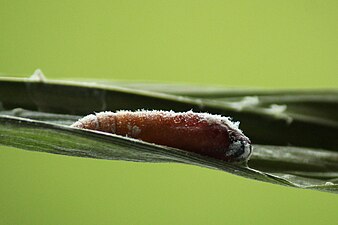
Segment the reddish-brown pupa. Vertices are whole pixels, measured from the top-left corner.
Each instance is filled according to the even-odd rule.
[[[238,128],[238,123],[233,123],[226,117],[204,113],[195,113],[191,111],[180,113],[176,113],[172,111],[149,111],[142,110],[134,112],[129,111],[103,112],[88,115],[74,123],[72,127],[101,131],[138,139],[148,142],[177,148],[208,156],[226,161],[247,161],[252,151],[250,140]]]

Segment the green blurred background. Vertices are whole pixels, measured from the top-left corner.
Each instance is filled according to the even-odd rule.
[[[49,79],[91,79],[151,81],[235,87],[291,88],[338,88],[338,1],[199,1],[195,0],[183,1],[129,1],[50,1],[0,0],[0,72],[2,76],[28,76],[37,68],[41,68]],[[338,224],[338,195],[288,188],[249,180],[221,172],[192,166],[175,164],[149,164],[76,158],[23,151],[0,146],[0,224]]]

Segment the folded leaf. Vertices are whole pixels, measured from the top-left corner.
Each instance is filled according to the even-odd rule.
[[[204,98],[197,98],[190,96],[182,96],[145,90],[132,89],[116,86],[102,85],[94,83],[55,81],[40,81],[25,79],[0,79],[0,100],[2,104],[0,111],[0,144],[28,150],[82,157],[148,162],[170,162],[190,164],[220,170],[253,179],[287,186],[313,189],[338,193],[338,154],[337,150],[338,140],[338,129],[336,109],[337,101],[337,91],[286,91],[268,92],[256,90],[251,90],[239,92],[226,89],[222,92],[229,93],[221,98],[212,98],[206,93]],[[241,129],[250,137],[254,144],[254,152],[247,165],[229,163],[178,149],[153,144],[129,138],[101,132],[77,129],[69,126],[83,115],[104,110],[137,109],[141,108],[183,111],[192,109],[196,111],[205,111],[230,116],[241,121]],[[251,94],[245,97],[244,93]]]

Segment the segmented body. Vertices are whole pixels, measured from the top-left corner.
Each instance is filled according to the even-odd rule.
[[[189,151],[227,161],[244,161],[248,160],[252,150],[249,139],[238,129],[238,125],[230,121],[229,118],[205,113],[195,113],[191,111],[181,113],[177,113],[170,111],[148,111],[142,110],[134,112],[129,111],[107,112],[102,112],[86,116],[73,124],[72,127],[101,131],[129,137],[139,139],[148,142],[177,148]]]

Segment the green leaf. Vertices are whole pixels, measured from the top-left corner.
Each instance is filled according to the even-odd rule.
[[[223,101],[212,99],[200,99],[140,90],[131,89],[114,86],[106,86],[90,83],[84,83],[57,81],[50,81],[42,82],[25,79],[1,79],[0,84],[0,99],[2,106],[0,113],[0,144],[28,150],[83,157],[148,162],[170,162],[190,164],[224,171],[252,179],[288,186],[320,190],[338,193],[338,168],[337,135],[338,128],[333,116],[319,120],[312,114],[299,113],[295,116],[266,110],[262,105],[241,106],[239,101]],[[228,163],[204,156],[169,147],[161,146],[107,133],[77,129],[68,126],[83,115],[101,110],[136,109],[140,108],[184,111],[192,109],[196,111],[207,111],[231,116],[241,121],[241,127],[254,143],[254,152],[247,165]],[[305,95],[301,92],[292,94],[288,93],[277,95],[293,97],[300,102],[305,99],[298,96]],[[324,93],[318,93],[314,92],[316,96],[328,96]],[[323,104],[327,104],[327,97],[322,97]],[[333,94],[332,103],[337,103]],[[316,97],[319,103],[322,98]],[[321,110],[315,107],[312,109]],[[293,147],[287,145],[291,143]]]

